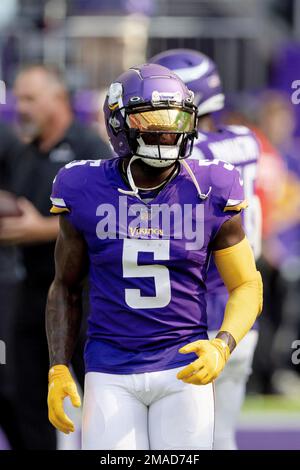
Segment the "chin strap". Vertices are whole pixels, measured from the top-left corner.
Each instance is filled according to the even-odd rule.
[[[136,186],[132,175],[131,168],[132,163],[141,158],[138,156],[134,155],[130,160],[128,165],[127,168],[127,176],[128,182],[131,188],[131,190],[125,190],[121,188],[118,188],[118,191],[123,194],[136,196],[137,197],[140,199],[140,197],[138,191],[138,187]]]
[[[192,170],[186,161],[186,160],[182,159],[184,160],[180,160],[180,162],[184,167],[190,176],[197,190],[200,199],[205,200],[207,199],[212,189],[212,187],[210,186],[208,191],[206,194],[202,193],[201,189],[197,180]]]
[[[133,178],[131,170],[131,166],[133,162],[139,159],[143,160],[143,158],[139,156],[135,155],[130,159],[130,160],[126,170],[128,182],[131,188],[131,190],[125,190],[121,188],[118,188],[118,191],[123,194],[130,195],[132,195],[141,199],[140,195],[139,194],[139,190],[146,189],[144,190],[149,190],[149,191],[157,189],[161,186],[163,186],[166,184],[167,180],[171,181],[175,175],[173,174],[169,177],[156,186],[151,188],[140,188],[136,186]]]
[[[132,174],[131,170],[131,166],[133,162],[142,158],[139,156],[134,155],[130,160],[127,169],[127,176],[128,182],[132,190],[125,190],[119,187],[118,190],[121,194],[132,195],[141,199],[139,193],[139,188],[135,184]],[[208,197],[212,189],[211,185],[208,191],[206,194],[202,193],[201,189],[197,180],[192,170],[186,161],[187,160],[180,160],[180,162],[184,167],[190,176],[197,190],[198,195],[201,200],[206,200]]]

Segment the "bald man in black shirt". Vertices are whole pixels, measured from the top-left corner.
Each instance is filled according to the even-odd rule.
[[[19,440],[15,423],[14,413],[15,399],[15,383],[14,379],[15,375],[14,364],[14,341],[13,330],[16,298],[19,286],[24,276],[24,271],[17,248],[14,246],[5,246],[0,243],[0,340],[4,342],[5,346],[5,357],[0,359],[0,426],[3,430],[12,448],[18,447]],[[12,189],[12,181],[15,170],[16,162],[23,146],[11,129],[0,121],[0,200],[1,204],[0,217],[0,228],[1,226],[1,217],[4,212],[9,213],[7,197]],[[12,216],[14,209],[12,204]]]

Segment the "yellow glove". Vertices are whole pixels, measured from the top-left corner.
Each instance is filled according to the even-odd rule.
[[[76,385],[67,366],[63,365],[54,365],[49,371],[48,403],[48,417],[53,426],[59,430],[67,434],[75,430],[74,424],[64,412],[63,403],[65,397],[69,396],[74,407],[80,407],[81,403],[80,397],[78,393]]]
[[[231,353],[228,346],[222,339],[216,338],[212,340],[200,340],[190,343],[179,349],[179,352],[183,354],[194,352],[198,355],[199,359],[197,359],[178,372],[177,377],[179,379],[186,383],[197,385],[205,385],[211,382],[218,377],[218,376],[223,369]]]

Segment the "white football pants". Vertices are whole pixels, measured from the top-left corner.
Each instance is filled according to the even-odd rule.
[[[214,400],[213,385],[198,386],[184,383],[176,378],[177,372],[183,367],[164,371],[127,375],[120,375],[92,372],[87,373],[85,379],[85,391],[83,409],[82,438],[82,449],[107,450],[157,450],[178,449],[211,450],[213,445],[214,415]]]
[[[246,389],[246,384],[252,371],[252,361],[258,338],[258,331],[251,329],[237,346],[231,355],[224,369],[215,382],[215,423],[214,444],[213,448],[216,450],[233,450],[237,449],[235,435],[239,414],[244,401]],[[209,331],[209,339],[214,338],[218,332]]]

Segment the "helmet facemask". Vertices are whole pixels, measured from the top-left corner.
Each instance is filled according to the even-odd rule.
[[[191,155],[193,146],[193,141],[197,134],[196,129],[196,107],[192,104],[192,97],[190,102],[184,103],[177,101],[164,100],[162,101],[153,101],[150,103],[125,107],[126,120],[129,145],[133,154],[142,158],[148,165],[158,167],[166,167],[181,159],[186,158]]]

